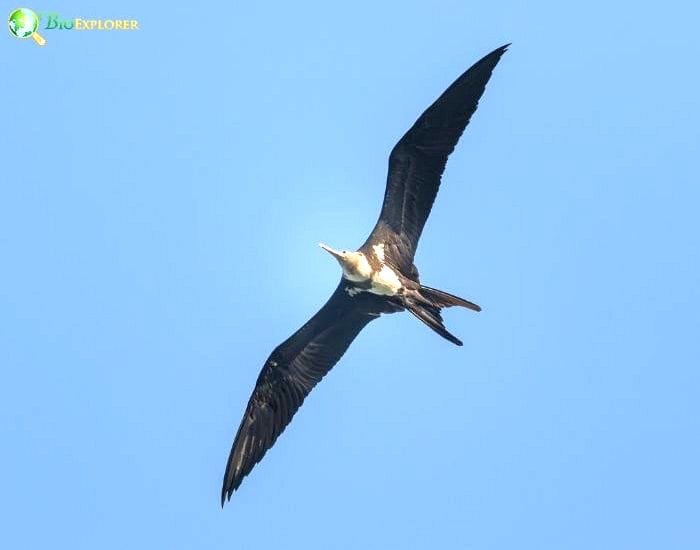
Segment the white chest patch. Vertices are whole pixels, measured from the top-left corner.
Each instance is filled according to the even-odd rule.
[[[402,285],[398,276],[391,268],[384,264],[381,269],[373,274],[371,278],[371,287],[368,291],[379,295],[396,295],[402,287]]]
[[[384,246],[385,246],[382,242],[382,244],[372,246],[374,252],[377,258],[380,262],[384,262],[385,257],[384,252]]]

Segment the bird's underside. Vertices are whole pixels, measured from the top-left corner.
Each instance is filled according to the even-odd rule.
[[[454,295],[422,285],[413,262],[417,244],[437,193],[447,159],[472,116],[494,68],[508,45],[495,50],[476,63],[456,80],[419,118],[391,151],[384,201],[378,221],[366,242],[356,251],[341,251],[320,245],[338,260],[343,271],[340,283],[325,305],[302,327],[274,350],[262,368],[238,430],[228,459],[221,495],[222,505],[240,485],[243,479],[274,443],[313,388],[338,361],[364,326],[381,315],[407,310],[440,335],[459,346],[463,343],[445,328],[441,314],[442,308],[459,306],[479,311],[479,306]]]

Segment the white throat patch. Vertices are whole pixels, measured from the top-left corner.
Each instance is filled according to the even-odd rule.
[[[354,270],[353,272],[348,271],[346,265],[342,265],[344,277],[349,280],[355,282],[363,282],[369,280],[372,274],[372,269],[367,259],[363,253],[359,252],[354,252],[350,257],[349,255],[348,260]]]

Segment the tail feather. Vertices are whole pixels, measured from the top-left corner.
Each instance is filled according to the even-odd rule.
[[[412,314],[441,336],[451,342],[459,346],[463,345],[462,341],[453,335],[445,328],[440,309],[455,306],[459,306],[478,311],[482,311],[478,305],[464,299],[442,291],[428,287],[421,286],[419,290],[414,292],[406,301],[406,307]]]
[[[481,311],[481,307],[474,303],[446,292],[425,286],[420,286],[420,294],[437,307],[442,308],[457,306],[465,307],[477,312]]]
[[[412,301],[407,304],[407,309],[416,317],[441,336],[451,342],[459,346],[463,345],[462,341],[450,333],[445,327],[438,307]]]

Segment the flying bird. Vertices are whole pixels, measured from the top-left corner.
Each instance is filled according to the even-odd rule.
[[[422,114],[391,151],[384,199],[378,221],[364,244],[356,251],[336,250],[324,244],[319,245],[337,260],[342,270],[341,282],[323,307],[296,332],[273,351],[263,366],[235,437],[226,467],[221,495],[222,506],[275,442],[313,388],[340,359],[354,339],[367,324],[381,315],[407,310],[439,335],[460,347],[463,343],[445,328],[441,314],[443,308],[459,306],[479,312],[481,308],[473,302],[421,284],[414,257],[419,239],[439,188],[446,162],[473,114],[495,67],[510,44],[495,49],[467,70]]]

